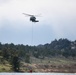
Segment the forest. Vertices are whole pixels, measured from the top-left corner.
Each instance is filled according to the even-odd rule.
[[[46,58],[46,57],[49,58],[57,57],[62,58],[70,58],[74,60],[76,57],[76,39],[75,41],[71,41],[67,39],[62,39],[62,38],[58,40],[56,39],[50,43],[49,43],[42,45],[42,44],[35,46],[24,45],[22,44],[15,45],[12,43],[9,44],[7,43],[4,44],[0,43],[0,65],[1,63],[4,64],[7,62],[11,65],[12,71],[19,72],[20,70],[20,64],[22,61],[27,63],[31,63],[30,60],[31,56],[32,57],[39,59],[43,59],[42,60]]]

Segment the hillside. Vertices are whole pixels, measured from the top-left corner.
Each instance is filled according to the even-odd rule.
[[[57,68],[59,73],[59,65],[60,66],[61,66],[62,71],[60,71],[61,72],[65,72],[64,68],[67,66],[68,66],[67,68],[67,72],[74,72],[76,71],[72,71],[76,68],[76,66],[75,62],[76,64],[75,58],[76,60],[76,41],[70,41],[67,39],[62,39],[56,40],[56,39],[53,41],[49,44],[49,43],[42,45],[34,46],[30,46],[26,45],[26,46],[22,44],[14,45],[13,43],[9,44],[8,43],[4,44],[0,43],[0,65],[4,65],[0,67],[0,72],[4,71],[9,72],[13,71],[17,72],[22,71],[24,70],[24,72],[28,72],[26,70],[25,71],[21,65],[25,66],[25,63],[29,64],[32,65],[30,64],[35,64],[37,66],[40,64],[41,65],[43,64],[48,66],[49,65],[47,64],[52,65],[51,69],[53,68],[57,70]],[[36,72],[40,72],[42,71],[38,71]],[[45,67],[46,70],[47,70],[47,68]],[[35,68],[39,69],[37,67]],[[50,67],[48,67],[49,70]],[[71,68],[75,67],[74,68],[74,69]],[[69,69],[70,66],[70,71]],[[9,70],[6,69],[8,68]],[[47,72],[49,71],[46,71],[46,73]],[[23,63],[24,61],[24,65]],[[45,72],[44,70],[43,72]],[[53,72],[55,72],[54,70]],[[53,63],[55,64],[52,64]]]

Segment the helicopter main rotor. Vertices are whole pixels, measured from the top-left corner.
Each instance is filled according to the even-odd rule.
[[[30,16],[35,16],[33,15],[29,15],[31,14],[22,13],[25,15]]]

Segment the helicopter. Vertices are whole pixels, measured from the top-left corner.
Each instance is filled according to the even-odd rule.
[[[36,16],[39,16],[37,15],[32,15],[24,13],[23,12],[24,15],[29,16],[30,16],[30,21],[35,22],[33,23],[38,22],[40,21],[38,20],[36,20]]]

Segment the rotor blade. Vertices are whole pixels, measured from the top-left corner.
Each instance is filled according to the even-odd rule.
[[[24,13],[22,14],[29,16],[34,16],[29,14]]]

